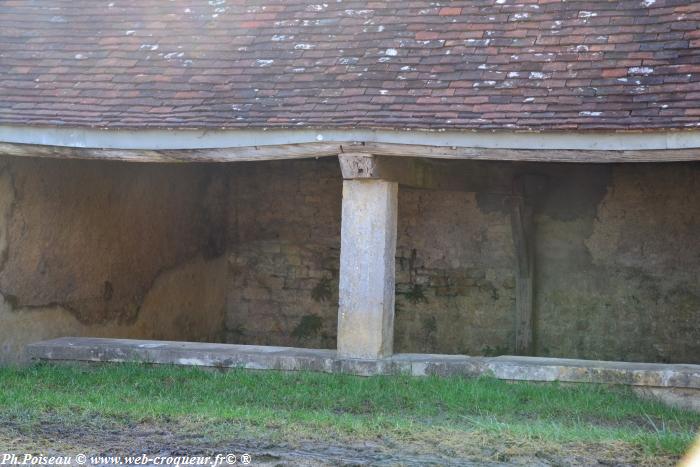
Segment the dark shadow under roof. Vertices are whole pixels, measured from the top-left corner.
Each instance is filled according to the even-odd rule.
[[[324,4],[298,0],[252,1],[220,0],[5,0],[0,6],[0,124],[77,126],[123,128],[268,128],[331,127],[404,129],[626,130],[700,127],[700,1],[656,0],[510,0],[361,2],[328,0]]]

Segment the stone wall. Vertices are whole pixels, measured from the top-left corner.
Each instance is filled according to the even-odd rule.
[[[342,183],[337,161],[328,159],[319,161],[309,161],[239,164],[230,181],[235,188],[229,191],[230,227],[228,258],[229,270],[226,329],[228,342],[325,348],[335,348],[337,318],[341,193]]]
[[[0,362],[18,361],[27,342],[67,335],[125,337],[334,348],[336,344],[341,197],[342,181],[336,159],[229,164],[181,164],[167,165],[4,158],[0,162]],[[536,210],[535,344],[537,355],[618,360],[700,363],[700,168],[699,164],[592,165],[441,161],[431,164],[450,181],[429,177],[431,190],[401,186],[399,193],[395,351],[404,352],[461,353],[474,356],[514,353],[515,262],[509,212],[511,179],[518,173],[540,174],[546,181],[546,190],[530,199]]]
[[[483,175],[466,179],[465,185],[432,190],[401,187],[399,197],[395,350],[401,352],[463,353],[474,355],[494,355],[514,353],[514,255],[509,213],[510,181],[518,173],[537,173],[546,179],[546,191],[531,200],[535,207],[536,241],[535,345],[538,355],[635,361],[700,362],[700,282],[697,271],[700,264],[700,164],[599,165],[450,162],[449,170]],[[235,170],[237,190],[230,198],[237,233],[228,254],[230,273],[227,307],[227,341],[239,343],[335,348],[338,256],[342,180],[335,159],[251,164]]]

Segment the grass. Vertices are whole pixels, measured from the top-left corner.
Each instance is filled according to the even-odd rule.
[[[0,424],[10,422],[26,435],[49,417],[66,423],[89,424],[101,419],[117,425],[148,422],[175,421],[194,430],[206,430],[213,437],[230,436],[232,425],[253,434],[294,439],[312,438],[343,439],[364,439],[390,436],[396,439],[452,440],[457,446],[466,435],[544,443],[548,445],[621,443],[650,455],[679,456],[688,449],[700,426],[700,414],[683,411],[638,398],[626,388],[612,389],[594,385],[563,386],[556,384],[508,383],[493,379],[382,377],[361,378],[352,376],[304,373],[256,372],[242,370],[208,371],[195,368],[127,364],[102,366],[58,366],[43,364],[29,367],[0,369]]]

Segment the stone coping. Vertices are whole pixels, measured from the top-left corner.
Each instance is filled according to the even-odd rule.
[[[416,354],[397,354],[388,358],[376,360],[349,359],[338,357],[335,350],[227,344],[75,337],[65,337],[27,345],[27,353],[33,360],[103,362],[135,362],[227,368],[241,368],[261,370],[306,371],[355,374],[363,376],[404,374],[416,376],[443,376],[460,375],[473,377],[486,375],[505,380],[519,381],[621,384],[625,385],[667,388],[700,389],[700,365],[679,364],[636,363],[518,356],[474,357],[459,355]]]

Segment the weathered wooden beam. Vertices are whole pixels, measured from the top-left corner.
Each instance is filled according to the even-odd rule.
[[[443,168],[417,158],[406,158],[379,156],[366,153],[349,153],[345,152],[338,155],[340,165],[343,178],[347,180],[358,179],[380,179],[394,181],[407,186],[422,188],[435,188],[437,183],[436,178],[446,184],[446,176],[449,172]],[[465,185],[464,177],[458,177],[448,183]]]
[[[367,142],[359,146],[342,144],[344,150],[356,152],[368,152],[373,154],[391,156],[448,159],[553,162],[592,163],[651,162],[694,161],[700,160],[700,149],[633,150],[614,151],[610,150],[564,150],[542,149],[506,149],[443,147],[416,145]]]
[[[27,157],[45,157],[61,159],[91,159],[142,162],[226,162],[294,159],[333,156],[345,152],[371,154],[383,156],[414,157],[444,159],[553,162],[599,163],[695,161],[700,160],[700,149],[636,150],[613,151],[609,150],[498,149],[490,148],[446,147],[407,144],[360,142],[335,142],[329,141],[308,143],[207,149],[178,149],[156,150],[95,148],[56,146],[0,142],[0,155]]]
[[[363,153],[343,153],[338,155],[343,179],[381,179],[395,181],[405,187],[424,189],[474,192],[489,190],[506,193],[510,188],[514,166],[508,163],[500,164],[491,162],[467,161],[443,161],[435,159],[425,159],[414,157],[403,157],[379,156]]]
[[[534,235],[533,206],[528,202],[527,195],[530,191],[526,184],[537,186],[538,180],[525,176],[515,177],[513,184],[513,191],[511,201],[511,218],[512,234],[514,243],[516,260],[516,275],[515,346],[516,355],[532,355],[534,351],[533,329],[534,323],[533,313],[534,295],[534,269],[535,265],[534,248]]]
[[[281,160],[335,156],[339,153],[339,145],[335,143],[317,143],[229,148],[199,149],[165,150],[108,149],[96,148],[75,148],[71,147],[8,143],[0,143],[0,155],[4,155],[24,157],[37,157],[63,159],[92,159],[137,162],[219,162]]]

